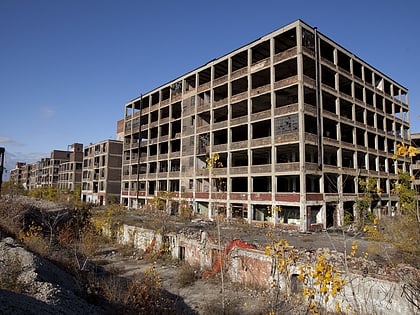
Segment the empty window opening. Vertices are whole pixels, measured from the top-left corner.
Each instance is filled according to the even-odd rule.
[[[343,123],[341,123],[340,126],[341,141],[353,144],[353,127]]]
[[[259,176],[255,177],[252,177],[253,192],[270,192],[272,191],[271,186],[271,177],[269,176]]]
[[[210,123],[210,111],[205,111],[207,112],[202,112],[197,115],[197,126],[199,127],[208,126]]]
[[[383,102],[384,100],[384,99],[381,95],[375,94],[375,104],[376,108],[381,109],[379,110],[383,110],[384,106]]]
[[[264,120],[266,121],[262,121],[254,123],[251,125],[252,131],[252,139],[255,139],[267,137],[271,136],[271,125],[270,120]]]
[[[224,76],[228,74],[228,60],[224,60],[215,65],[213,69],[214,69],[214,79],[216,79]]]
[[[161,126],[160,129],[160,136],[167,136],[169,133],[169,124],[165,124]]]
[[[384,130],[384,117],[381,115],[377,114],[377,126],[378,130]]]
[[[374,105],[374,96],[373,92],[369,89],[366,88],[365,91],[365,99],[367,104],[373,107]]]
[[[248,140],[248,125],[240,125],[242,126],[233,127],[231,130],[232,142],[235,142]]]
[[[378,171],[382,172],[386,172],[388,168],[386,164],[387,164],[387,159],[385,157],[381,156],[379,156],[378,159],[379,167]]]
[[[170,142],[170,146],[171,152],[180,152],[181,146],[181,140],[179,139],[175,139],[177,140],[173,140]]]
[[[324,189],[325,193],[337,193],[338,191],[338,174],[330,173],[325,173],[324,176]]]
[[[232,185],[232,192],[248,192],[248,181],[247,177],[233,177],[231,181]]]
[[[278,64],[274,66],[275,72],[275,80],[276,82],[290,77],[298,75],[297,74],[297,60],[298,59],[294,58],[290,59]],[[305,68],[305,63],[304,65],[304,72],[305,70],[309,72],[310,72],[309,68],[311,67],[307,65],[308,69]]]
[[[160,180],[158,183],[158,190],[161,191],[167,191],[167,181],[165,180]]]
[[[308,163],[318,163],[318,147],[313,145],[306,144],[305,147],[305,162]]]
[[[247,77],[243,77],[232,82],[232,96],[238,94],[245,92],[248,90],[248,81]]]
[[[157,110],[152,112],[151,111],[150,118],[151,123],[158,121],[158,112]]]
[[[342,149],[342,167],[349,168],[354,168],[354,151],[349,150],[345,149]]]
[[[311,50],[314,50],[314,42],[315,42],[314,38],[314,34],[310,31],[304,28],[302,28],[302,45],[307,48]]]
[[[315,117],[305,114],[305,131],[306,133],[317,134],[317,120]]]
[[[237,103],[233,103],[231,106],[231,113],[232,119],[240,117],[245,116],[248,114],[248,109],[247,100],[245,100]]]
[[[157,144],[153,144],[155,145],[150,145],[149,148],[149,155],[152,156],[157,155]]]
[[[228,85],[226,84],[220,86],[215,88],[214,91],[214,102],[220,102],[227,99],[228,95]]]
[[[209,82],[210,82],[211,78],[211,68],[208,68],[203,70],[198,73],[199,83],[198,85],[200,86]]]
[[[270,42],[271,41],[267,40],[251,48],[252,58],[252,63],[256,63],[269,57],[270,55]]]
[[[181,134],[181,121],[179,120],[171,123],[171,136],[172,138],[179,137]]]
[[[332,63],[334,63],[334,47],[328,43],[323,40],[321,40],[320,43],[320,49],[321,57],[327,60]]]
[[[356,105],[355,107],[356,121],[361,123],[364,124],[364,108],[361,107]]]
[[[358,78],[362,80],[362,65],[358,62],[355,60],[353,60],[353,74]]]
[[[334,89],[335,89],[335,72],[329,68],[323,65],[321,68],[321,82],[326,85]]]
[[[206,105],[210,104],[210,91],[206,91],[199,94],[198,95],[198,104],[199,106]]]
[[[225,121],[227,121],[228,117],[228,108],[229,107],[225,106],[221,108],[219,108],[213,111],[213,117],[214,123]]]
[[[232,72],[234,72],[240,69],[244,68],[248,66],[248,51],[246,50],[241,52],[240,52],[233,56],[231,60],[232,60]]]
[[[161,99],[162,101],[166,100],[170,98],[170,87],[165,87],[167,88],[163,88],[161,91]]]
[[[304,89],[304,100],[305,104],[310,104],[308,105],[316,106],[316,95],[315,90],[305,86]]]
[[[206,149],[210,144],[210,137],[209,133],[204,133],[206,134],[202,134],[198,135],[197,148],[197,154],[201,154],[206,153]]]
[[[231,163],[232,167],[248,166],[248,151],[244,150],[240,151],[233,151],[232,154],[231,159]]]
[[[168,118],[169,116],[169,106],[166,106],[160,109],[160,118],[163,119]]]
[[[299,160],[299,145],[297,144],[292,144],[288,145],[276,146],[276,163],[287,163],[298,162]]]
[[[154,139],[157,138],[158,134],[158,127],[153,127],[155,128],[151,128],[150,131],[150,139]]]
[[[375,113],[367,110],[366,113],[367,125],[371,127],[375,127]]]
[[[350,96],[352,96],[352,81],[346,77],[342,75],[339,75],[339,91]]]
[[[342,175],[343,187],[343,193],[355,193],[355,177],[348,175]]]
[[[156,173],[157,171],[157,163],[155,162],[150,162],[149,165],[149,173]]]
[[[289,206],[282,206],[282,210],[284,217],[284,223],[287,224],[296,224],[296,225],[300,224],[300,209],[299,207]]]
[[[267,85],[271,84],[270,83],[270,69],[264,69],[251,75],[252,89],[253,89]]]
[[[316,79],[316,71],[315,60],[312,58],[308,57],[305,55],[303,55],[303,74],[308,77],[314,80]],[[296,59],[293,60],[296,61]]]
[[[373,134],[369,132],[367,133],[368,139],[368,147],[374,149],[376,148],[375,141],[376,143],[376,136]]]
[[[394,134],[394,124],[392,120],[388,119],[386,119],[386,130],[387,134],[391,135]]]
[[[336,97],[333,95],[327,92],[323,91],[322,94],[322,104],[323,110],[328,111],[332,113],[336,114]],[[305,101],[306,103],[306,98]]]
[[[298,102],[298,87],[299,86],[295,85],[290,87],[275,91],[276,105],[277,108],[293,104],[297,104]]]
[[[365,66],[364,69],[364,78],[365,82],[371,85],[374,85],[372,84],[373,82],[373,73],[370,69]]]
[[[337,123],[336,121],[325,118],[324,117],[323,124],[323,135],[324,137],[332,139],[337,140]]]
[[[350,72],[350,57],[343,52],[339,50],[337,52],[338,63],[337,61],[338,66],[348,72]]]
[[[182,110],[181,102],[177,102],[171,105],[171,116],[174,120],[175,119],[181,118]]]
[[[355,98],[363,102],[363,88],[360,84],[356,83],[354,83],[354,93]]]
[[[375,171],[376,169],[376,159],[377,157],[371,154],[368,155],[369,163],[369,170],[371,170]]]
[[[168,152],[168,142],[162,142],[164,143],[160,143],[159,146],[159,150],[160,152],[158,153],[163,154],[167,154]]]
[[[320,176],[312,175],[306,175],[306,191],[309,193],[319,193],[320,191]]]
[[[293,47],[296,47],[296,29],[294,28],[292,29],[287,31],[281,34],[280,34],[274,38],[274,44],[275,54],[277,54],[285,51]]]
[[[254,149],[250,152],[252,152],[252,165],[266,165],[271,164],[272,161],[271,156],[271,149],[270,147],[268,148],[262,148]]]
[[[195,89],[196,85],[196,78],[195,74],[191,76],[186,78],[185,81],[185,91],[187,91]]]
[[[227,129],[222,129],[224,130],[215,131],[213,134],[213,143],[214,145],[225,144],[227,143]]]
[[[277,184],[276,182],[277,187],[277,191],[278,193],[287,192],[299,192],[300,190],[300,177],[297,175],[288,175],[286,176],[277,176],[276,178]]]
[[[360,146],[365,146],[365,131],[363,129],[357,128],[356,129],[356,144]]]
[[[333,166],[337,166],[337,148],[328,146],[324,146],[324,155],[323,153],[324,159],[324,164]]]
[[[179,192],[180,187],[179,180],[170,180],[169,183],[169,191],[174,192]]]
[[[385,100],[385,110],[386,114],[393,115],[393,103],[390,101],[386,99]]]
[[[366,153],[362,152],[358,151],[360,152],[357,152],[357,167],[355,168],[363,169],[367,169],[366,158]]]
[[[271,109],[271,94],[265,94],[257,97],[255,97],[251,100],[252,104],[252,112],[253,114]]]
[[[152,101],[151,105],[154,105],[159,103],[159,91],[158,91],[154,93],[153,93],[151,97],[151,103]]]
[[[384,91],[387,95],[391,95],[391,83],[387,80],[384,79]]]
[[[167,172],[168,170],[168,161],[163,161],[159,162],[159,172]]]

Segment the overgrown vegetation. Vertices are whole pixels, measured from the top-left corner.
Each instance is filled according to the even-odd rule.
[[[41,188],[32,194],[37,198],[44,198],[57,203],[57,208],[48,210],[36,207],[14,195],[5,201],[0,203],[0,226],[3,231],[24,243],[30,250],[50,260],[74,276],[79,283],[80,287],[85,289],[86,299],[90,302],[99,305],[108,313],[141,314],[174,313],[176,308],[173,298],[164,293],[160,285],[161,281],[159,276],[153,267],[146,270],[142,276],[131,279],[123,278],[115,271],[108,273],[99,270],[94,263],[94,259],[99,250],[105,246],[113,246],[109,242],[114,239],[121,225],[120,218],[126,214],[123,206],[112,204],[100,210],[91,209],[91,206],[81,203],[77,192],[59,192],[55,189]],[[18,278],[23,268],[16,257],[1,257],[0,262],[3,271],[0,277],[0,288],[21,293],[23,288]]]

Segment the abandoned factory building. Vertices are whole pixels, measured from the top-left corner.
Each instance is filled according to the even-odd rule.
[[[392,183],[397,177],[397,168],[409,169],[408,160],[392,158],[398,143],[410,143],[408,93],[407,89],[304,22],[298,20],[210,62],[130,101],[125,105],[121,200],[128,207],[147,205],[160,191],[173,192],[170,205],[187,204],[197,213],[211,218],[216,211],[230,218],[245,218],[248,222],[269,220],[293,229],[304,231],[342,225],[345,214],[355,215],[354,202],[362,194],[358,184],[359,178],[372,177],[376,179],[378,192],[373,203],[373,211],[378,215],[388,215],[398,206],[396,196],[391,196]],[[208,158],[218,156],[217,168],[209,169]]]

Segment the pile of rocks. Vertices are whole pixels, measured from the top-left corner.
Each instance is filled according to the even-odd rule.
[[[96,307],[88,303],[81,297],[80,292],[74,279],[66,273],[50,262],[33,254],[17,243],[11,237],[5,237],[0,242],[0,273],[2,276],[0,279],[0,287],[4,287],[5,282],[10,286],[10,280],[16,281],[12,291],[0,289],[0,314],[93,314],[97,314],[101,311]]]

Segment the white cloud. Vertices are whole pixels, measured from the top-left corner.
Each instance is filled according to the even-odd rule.
[[[40,111],[42,118],[48,119],[52,118],[55,114],[55,110],[54,109],[47,106],[42,106],[44,107],[41,107]]]

